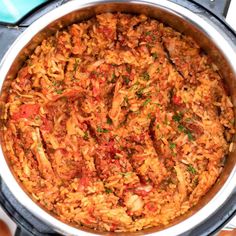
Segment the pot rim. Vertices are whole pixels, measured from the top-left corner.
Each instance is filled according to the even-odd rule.
[[[1,62],[0,67],[0,73],[1,77],[0,86],[1,88],[5,78],[12,65],[12,63],[21,51],[32,39],[35,35],[45,28],[51,23],[64,16],[78,10],[92,6],[109,3],[116,3],[123,4],[123,3],[147,5],[153,7],[162,9],[186,20],[198,26],[201,31],[210,38],[217,38],[215,45],[222,49],[221,43],[224,45],[224,55],[229,58],[236,54],[236,50],[228,37],[219,29],[212,25],[213,23],[204,19],[193,12],[173,2],[160,0],[139,0],[135,1],[131,0],[127,1],[123,0],[118,1],[102,0],[75,0],[64,4],[42,16],[26,29],[16,40],[7,52]],[[39,219],[46,223],[56,231],[63,234],[76,235],[95,235],[96,232],[92,233],[84,231],[64,223],[48,213],[31,199],[16,180],[8,165],[3,153],[2,148],[0,148],[0,173],[2,178],[11,192],[20,204],[24,206],[28,210]],[[228,178],[220,190],[209,202],[193,215],[179,223],[163,230],[148,234],[161,236],[170,235],[177,235],[186,232],[202,222],[213,214],[227,199],[233,191],[236,185],[236,167],[235,165]],[[236,65],[231,64],[232,69],[236,75]]]

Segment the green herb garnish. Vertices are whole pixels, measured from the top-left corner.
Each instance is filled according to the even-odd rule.
[[[152,117],[151,113],[148,113],[147,117],[148,119],[152,119]]]
[[[172,119],[177,122],[180,122],[182,118],[182,114],[180,113],[178,114],[173,115]]]
[[[116,77],[114,72],[112,75],[111,83],[115,83],[116,81]]]
[[[182,132],[186,129],[185,128],[184,126],[180,124],[179,126],[178,124],[178,129],[181,133]]]
[[[167,116],[165,116],[165,119],[163,123],[166,125],[169,125],[169,122]]]
[[[128,85],[130,81],[129,77],[125,75],[122,76],[122,77],[126,85]]]
[[[194,138],[190,130],[186,130],[185,133],[187,134],[189,141],[192,141]]]
[[[107,124],[111,125],[112,123],[112,119],[109,117],[107,117]]]
[[[192,118],[187,118],[186,117],[185,122],[191,122],[192,120]]]
[[[156,40],[156,36],[154,35],[152,35],[152,39],[153,41]]]
[[[195,174],[197,173],[196,169],[191,165],[188,165],[187,169],[190,173]]]
[[[110,189],[106,188],[105,191],[107,194],[114,192]]]
[[[194,138],[190,130],[183,126],[184,125],[179,124],[178,126],[178,130],[181,132],[185,132],[183,133],[187,134],[189,141],[195,140],[194,139]]]
[[[146,81],[150,80],[150,77],[148,73],[146,72],[144,72],[142,76],[142,79]]]
[[[157,53],[152,53],[151,56],[155,59],[157,59],[158,55]]]
[[[142,98],[143,96],[143,90],[145,89],[138,89],[140,90],[136,91],[136,94],[138,98]]]
[[[151,35],[151,31],[147,31],[146,34],[147,35]]]
[[[109,130],[101,128],[102,127],[98,127],[97,130],[97,132],[102,133],[108,133],[109,131]]]
[[[130,74],[132,69],[131,65],[126,65],[126,71]]]
[[[88,132],[86,132],[88,131],[84,132],[84,135],[83,137],[86,141],[88,138]]]
[[[176,144],[171,142],[169,145],[170,149],[173,150],[176,146]]]
[[[147,104],[151,102],[151,100],[152,99],[148,98],[143,102],[142,106],[146,106]]]
[[[63,90],[59,89],[60,90],[56,90],[57,95],[58,94],[62,94],[63,92]]]
[[[125,96],[124,99],[125,104],[128,105],[129,105],[129,100],[127,96]]]
[[[52,82],[53,86],[57,86],[58,84],[58,82],[56,81],[54,81]]]
[[[80,59],[79,58],[75,58],[74,71],[75,72],[77,70]]]
[[[121,174],[123,176],[127,176],[131,175],[131,172],[122,172],[118,173]]]

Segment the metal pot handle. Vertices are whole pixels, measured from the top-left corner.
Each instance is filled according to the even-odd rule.
[[[27,27],[40,17],[55,8],[61,5],[66,1],[64,0],[52,0],[40,5],[36,8],[33,9],[17,22],[13,24],[8,23],[0,22],[0,39],[1,45],[7,45],[6,47],[2,48],[0,48],[0,61],[3,56],[7,50],[8,48],[15,40],[26,28]]]
[[[31,236],[33,235],[29,233],[29,232],[22,228],[17,227],[16,231],[14,235],[15,236]]]
[[[228,231],[232,231],[236,229],[236,215],[223,229],[223,230]]]
[[[219,0],[208,0],[204,1],[200,0],[192,0],[190,1],[194,2],[199,5],[204,7],[210,11],[211,12],[215,14],[219,17],[224,18],[226,17],[231,0],[223,0],[225,1]]]
[[[1,17],[0,18],[0,25],[4,26],[17,27],[27,27],[31,24],[36,20],[46,13],[59,6],[63,4],[63,0],[54,0],[48,1],[42,0],[34,1],[34,3],[29,4],[25,4],[23,0],[21,5],[21,3],[22,2],[18,1],[18,4],[12,0],[13,1],[9,1],[9,3],[1,3],[4,5],[1,7],[7,6],[13,10],[17,12],[17,14],[5,14]]]

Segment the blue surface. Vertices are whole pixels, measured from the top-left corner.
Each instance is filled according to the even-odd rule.
[[[43,3],[47,1],[48,0],[0,0],[0,22],[13,24],[17,22],[28,13],[35,8]]]

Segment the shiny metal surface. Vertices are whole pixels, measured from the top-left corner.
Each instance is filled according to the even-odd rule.
[[[229,37],[208,18],[202,13],[196,14],[178,5],[167,0],[125,1],[74,0],[56,9],[45,15],[34,23],[16,40],[3,59],[0,65],[0,74],[1,98],[0,102],[1,128],[3,128],[3,105],[8,92],[10,82],[15,76],[19,68],[25,59],[42,40],[44,38],[69,24],[89,18],[96,14],[104,12],[114,12],[143,13],[159,20],[169,25],[177,30],[193,37],[209,55],[212,59],[215,65],[219,68],[219,72],[225,80],[233,100],[234,108],[236,104],[236,49]],[[175,220],[171,225],[164,229],[153,228],[135,233],[119,234],[120,235],[147,235],[166,236],[179,235],[191,229],[202,222],[213,214],[218,208],[230,195],[236,187],[236,150],[234,147],[232,152],[227,159],[224,170],[218,181],[205,197],[200,202],[200,203],[187,214]],[[36,204],[24,191],[20,184],[16,180],[12,172],[7,159],[3,154],[7,152],[4,148],[0,150],[0,174],[6,184],[18,201],[36,216],[44,222],[51,226],[57,232],[67,235],[79,235],[81,236],[99,234],[97,232],[83,228],[79,229],[61,222]],[[103,235],[117,235],[114,233],[103,233]]]

